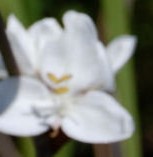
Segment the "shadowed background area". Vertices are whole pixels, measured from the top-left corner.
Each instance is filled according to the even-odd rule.
[[[133,28],[133,32],[138,36],[138,43],[137,50],[135,56],[136,77],[137,79],[137,87],[139,107],[141,122],[142,133],[143,147],[143,151],[144,157],[152,157],[153,155],[153,71],[153,20],[153,1],[149,0],[137,0],[135,4],[135,6],[132,23]]]

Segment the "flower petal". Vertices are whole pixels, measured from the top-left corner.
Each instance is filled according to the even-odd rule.
[[[92,21],[87,15],[79,13],[72,11],[65,13],[64,18],[65,31],[61,37],[58,41],[51,44],[50,43],[46,44],[44,51],[46,52],[46,55],[42,57],[42,74],[44,79],[46,76],[47,81],[47,73],[51,73],[55,75],[55,76],[59,78],[66,74],[73,76],[64,84],[69,87],[72,92],[84,91],[90,89],[95,89],[100,88],[109,90],[113,88],[114,84],[113,83],[113,78],[112,73],[107,60],[104,49],[99,46],[99,42],[96,31],[95,27]],[[59,83],[57,86],[61,86]],[[53,83],[50,85],[53,86]]]
[[[93,21],[92,20],[89,16],[83,13],[81,13],[74,11],[68,11],[64,14],[63,18],[63,22],[66,30],[67,31],[71,32],[72,35],[73,33],[77,36],[78,34],[79,38],[81,36],[83,38],[90,40],[97,40],[98,35],[97,34],[96,28]]]
[[[98,44],[97,42],[97,49],[98,53],[101,66],[100,67],[102,70],[103,75],[106,75],[103,78],[103,85],[102,90],[107,90],[105,91],[113,92],[115,89],[114,75],[111,68],[110,64],[109,64],[107,56],[105,47],[104,46],[100,41]]]
[[[22,25],[16,18],[14,15],[10,15],[12,16],[9,16],[7,26],[6,32],[11,46],[17,62],[20,69],[23,74],[33,74],[36,62],[36,58],[35,53],[36,51],[33,45],[33,43],[32,39],[31,39],[26,31]]]
[[[30,35],[34,40],[34,42],[37,47],[40,47],[37,49],[41,50],[46,42],[51,42],[58,39],[61,34],[62,30],[62,29],[58,23],[54,18],[46,18],[44,19],[39,21],[33,24],[28,30],[28,31],[30,34]]]
[[[131,117],[125,109],[121,107],[117,101],[112,97],[105,93],[96,91],[93,91],[88,93],[77,101],[76,104],[73,104],[73,108],[71,107],[69,111],[65,117],[63,119],[62,126],[61,126],[66,135],[74,139],[78,140],[82,142],[91,143],[106,143],[115,142],[128,138],[132,135],[134,129],[133,122]]]
[[[91,18],[88,15],[81,13],[73,11],[69,11],[64,15],[63,20],[65,27],[65,32],[66,36],[64,42],[65,40],[66,50],[69,56],[69,60],[72,60],[72,63],[70,67],[71,71],[73,72],[74,78],[71,86],[74,88],[80,88],[84,87],[84,89],[89,88],[101,88],[104,90],[108,90],[108,91],[112,90],[114,86],[112,73],[110,68],[108,62],[107,58],[105,54],[105,50],[102,44],[99,40],[98,37],[95,25]],[[78,80],[80,80],[79,84],[77,84]]]
[[[45,102],[49,96],[49,92],[48,91],[44,86],[44,85],[35,79],[30,78],[26,77],[16,77],[9,79],[5,80],[0,83],[0,98],[1,102],[0,107],[1,114],[0,115],[0,131],[7,134],[19,136],[30,136],[39,134],[47,130],[48,126],[42,124],[43,120],[41,117],[37,116],[34,111],[34,107],[41,104],[42,106],[45,105]]]
[[[124,64],[125,64],[132,55],[133,54],[136,43],[136,37],[127,35],[126,35],[119,37],[114,40],[108,45],[107,50],[108,57],[110,61],[112,68],[115,74]]]

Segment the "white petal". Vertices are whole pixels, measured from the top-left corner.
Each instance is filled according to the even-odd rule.
[[[28,30],[31,36],[34,40],[35,45],[37,46],[39,50],[41,50],[46,42],[51,42],[58,39],[61,34],[62,30],[62,29],[58,23],[54,18],[46,18],[44,19],[39,21],[33,24]]]
[[[33,46],[33,42],[31,38],[29,36],[27,32],[22,25],[16,18],[15,16],[11,15],[8,19],[7,28],[6,30],[8,38],[14,54],[15,56],[15,58],[22,73],[25,74],[32,74],[34,71],[36,59],[36,57],[34,53],[35,52],[35,48]]]
[[[58,78],[62,77],[65,73],[66,75],[66,68],[65,64],[67,60],[66,57],[66,55],[64,49],[62,48],[60,40],[59,39],[56,43],[55,41],[51,43],[50,42],[45,45],[45,50],[44,48],[45,55],[43,55],[41,56],[40,65],[40,69],[42,78],[46,81],[46,84],[47,82],[49,86],[50,84],[53,89],[55,83],[53,81],[52,83],[50,79],[49,79],[47,74],[50,73],[51,73],[57,77]]]
[[[65,30],[61,38],[56,42],[52,44],[48,43],[45,48],[46,55],[42,56],[42,73],[44,78],[47,77],[47,73],[52,73],[59,78],[66,74],[73,76],[70,80],[66,81],[66,85],[70,88],[71,92],[82,91],[90,89],[100,88],[110,90],[114,87],[112,73],[108,63],[107,58],[104,50],[100,48],[99,43],[94,25],[91,20],[87,15],[71,11],[64,15],[64,20]],[[73,23],[75,20],[75,26]],[[76,17],[78,20],[77,22]]]
[[[94,39],[93,40],[97,39],[97,33],[96,28],[93,21],[92,20],[88,15],[74,11],[69,11],[65,13],[63,18],[63,22],[67,31],[71,31],[70,32],[75,34],[76,35],[82,36],[82,38],[86,38],[86,39],[90,40]]]
[[[45,105],[45,101],[49,98],[49,93],[47,89],[45,88],[43,84],[36,80],[31,78],[23,77],[19,77],[21,78],[13,77],[15,78],[8,79],[0,83],[0,101],[1,99],[0,108],[1,113],[0,116],[0,131],[7,134],[19,136],[30,136],[39,134],[47,130],[49,126],[41,124],[43,119],[34,113],[34,107],[38,105]]]
[[[52,45],[48,43],[48,47],[46,46],[45,50],[46,54],[45,55],[41,57],[41,64],[40,62],[41,69],[41,73],[44,79],[53,87],[54,87],[54,82],[51,82],[51,80],[48,80],[47,74],[50,73],[54,74],[56,77],[60,78],[65,75],[71,75],[72,77],[64,83],[60,84],[56,84],[55,86],[61,86],[65,85],[69,87],[72,92],[82,91],[90,89],[95,89],[97,88],[105,90],[111,91],[114,89],[114,85],[113,74],[109,65],[105,54],[100,48],[98,42],[90,46],[86,43],[84,44],[79,41],[74,43],[71,38],[66,38],[65,41],[60,41]]]
[[[62,125],[62,129],[65,133],[68,136],[79,141],[89,143],[108,143],[115,142],[128,138],[132,135],[134,128],[132,119],[128,112],[123,108],[122,108],[116,100],[112,97],[105,93],[101,92],[98,92],[94,91],[96,92],[91,92],[86,95],[79,100],[74,104],[73,105],[63,120]]]
[[[105,90],[112,90],[114,87],[113,78],[112,73],[109,66],[107,58],[105,54],[105,49],[99,41],[95,25],[91,18],[87,15],[82,13],[80,13],[73,11],[69,11],[64,15],[63,20],[65,27],[66,36],[64,41],[66,41],[66,49],[68,53],[69,58],[73,63],[74,64],[70,65],[71,70],[74,74],[74,79],[72,85],[72,87],[77,88],[82,88],[80,87],[89,88],[101,88]],[[78,80],[80,80],[79,85],[77,84]],[[76,86],[73,85],[75,82]]]
[[[110,61],[112,68],[115,74],[124,64],[125,64],[132,55],[134,51],[134,49],[136,45],[136,37],[127,35],[125,35],[120,37],[119,37],[114,40],[108,45],[107,50],[108,57]]]
[[[102,43],[100,42],[98,42],[97,45],[97,49],[98,53],[101,66],[99,67],[103,70],[101,70],[104,76],[103,77],[103,85],[102,90],[107,90],[105,91],[113,92],[115,89],[114,75],[112,71],[111,66],[108,61],[108,59],[106,53],[106,49]]]

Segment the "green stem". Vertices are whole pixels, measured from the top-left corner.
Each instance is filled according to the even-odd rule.
[[[72,141],[71,141],[67,143],[56,153],[57,154],[53,157],[73,157],[75,154],[76,146],[76,142]]]
[[[36,157],[36,153],[34,145],[32,138],[27,138],[29,137],[25,138],[18,138],[16,139],[16,143],[20,153],[21,153],[23,157]]]
[[[122,103],[129,111],[132,115],[135,121],[136,129],[136,130],[132,138],[121,144],[122,150],[122,156],[125,157],[140,157],[142,156],[141,152],[140,135],[139,118],[137,107],[136,96],[136,90],[135,85],[134,72],[133,61],[130,61],[120,72],[117,77],[117,83],[118,89],[117,89],[120,100]],[[129,26],[130,18],[129,14],[128,9],[125,4],[125,0],[101,0],[101,1],[103,8],[104,25],[104,29],[107,41],[109,41],[113,38],[119,35],[129,33]]]
[[[125,1],[123,0],[114,0],[116,1],[110,0],[100,0],[104,3],[100,4],[103,6],[104,27],[104,31],[106,35],[107,41],[109,41],[113,39],[115,37],[119,35],[124,34],[129,32],[129,18],[127,9],[124,4]]]

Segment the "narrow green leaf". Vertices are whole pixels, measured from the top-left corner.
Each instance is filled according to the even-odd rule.
[[[17,138],[16,140],[16,144],[18,148],[20,153],[21,153],[23,157],[36,157],[36,153],[34,145],[32,138]]]
[[[136,129],[135,133],[132,138],[122,143],[122,156],[125,157],[140,157],[142,156],[140,138],[139,116],[137,109],[136,92],[134,74],[134,70],[133,61],[131,61],[122,69],[118,75],[117,79],[118,93],[119,98],[121,102],[131,113],[135,121],[136,125]],[[101,5],[103,6],[104,28],[107,41],[109,41],[113,38],[119,35],[124,34],[128,34],[130,29],[129,25],[130,21],[129,11],[127,5],[124,3],[127,1],[121,0],[101,0]]]
[[[42,16],[43,12],[42,14],[43,11],[44,5],[43,1],[39,0],[22,0],[25,8],[26,8],[26,12],[28,16],[28,25],[32,24],[34,22],[37,20],[39,20],[43,15]]]
[[[71,141],[67,143],[56,153],[57,154],[53,157],[73,157],[75,153],[76,143],[73,141]]]
[[[22,20],[23,23],[27,25],[28,21],[28,15],[26,14],[26,10],[24,9],[26,9],[22,1],[23,0],[0,0],[0,10],[2,15],[5,20],[7,19],[8,15],[10,15],[12,13],[16,15],[20,20]]]

